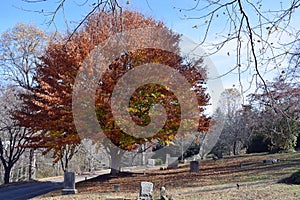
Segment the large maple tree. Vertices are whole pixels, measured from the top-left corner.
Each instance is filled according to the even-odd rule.
[[[117,20],[112,13],[106,12],[97,13],[90,17],[81,29],[71,35],[67,34],[65,38],[53,41],[49,45],[45,54],[41,59],[42,64],[38,66],[35,78],[37,83],[30,93],[23,95],[25,104],[23,110],[17,113],[16,117],[22,126],[30,128],[35,134],[30,139],[30,147],[46,149],[45,153],[53,150],[56,161],[63,156],[66,148],[74,148],[80,144],[80,137],[75,126],[72,105],[72,94],[76,77],[85,59],[94,49],[112,35],[118,32],[149,27],[163,29],[171,42],[168,43],[173,52],[152,48],[137,49],[118,56],[112,61],[103,75],[99,79],[99,84],[95,93],[95,110],[97,118],[105,136],[116,146],[125,150],[131,150],[146,142],[155,140],[165,144],[173,140],[176,136],[180,123],[181,106],[178,102],[175,94],[166,87],[158,84],[148,84],[137,89],[130,99],[129,108],[130,114],[134,123],[141,126],[145,126],[150,123],[149,110],[153,104],[162,104],[167,114],[167,119],[161,131],[150,137],[141,138],[126,134],[115,122],[111,109],[111,98],[114,87],[123,75],[141,65],[148,63],[157,63],[172,67],[186,78],[191,85],[197,99],[199,118],[197,125],[199,131],[206,131],[209,125],[209,120],[202,113],[209,100],[204,87],[206,75],[201,59],[189,61],[178,55],[180,50],[178,44],[180,36],[167,29],[164,24],[133,11],[125,11],[122,15],[122,21]],[[137,35],[135,41],[143,43],[144,38]],[[69,151],[71,158],[74,151]]]

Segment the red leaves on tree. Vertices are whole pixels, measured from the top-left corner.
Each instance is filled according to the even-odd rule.
[[[74,34],[72,38],[67,41],[55,41],[50,43],[45,54],[41,59],[42,63],[38,66],[36,76],[37,84],[30,93],[23,95],[25,105],[22,111],[16,114],[16,117],[22,126],[30,128],[35,133],[33,137],[29,138],[32,147],[37,148],[46,148],[46,152],[54,149],[54,157],[58,158],[62,156],[62,151],[68,145],[77,145],[81,142],[74,123],[72,108],[72,95],[75,79],[81,65],[85,59],[93,49],[119,30],[128,30],[147,27],[164,28],[163,24],[153,20],[135,12],[124,11],[122,18],[122,25],[114,22],[116,22],[114,16],[110,13],[101,12],[92,16],[86,23],[82,29]],[[174,53],[179,51],[178,46],[179,36],[168,31],[169,37],[173,42],[172,45],[173,52],[149,48],[141,49],[121,55],[111,63],[107,70],[100,79],[102,83],[97,89],[95,107],[99,123],[104,133],[114,144],[123,149],[129,150],[134,148],[138,145],[150,140],[171,141],[176,136],[177,130],[180,124],[180,106],[177,101],[175,95],[165,87],[160,85],[152,84],[141,87],[134,93],[130,101],[129,109],[133,122],[142,126],[149,124],[148,112],[152,104],[162,104],[166,110],[168,118],[162,130],[158,133],[151,137],[143,138],[137,138],[124,133],[115,122],[110,107],[110,100],[114,87],[120,78],[127,72],[142,64],[151,63],[156,63],[166,65],[171,67],[183,75],[193,87],[199,106],[199,116],[203,111],[203,107],[207,104],[209,97],[202,86],[205,82],[205,71],[202,66],[202,60],[190,62],[184,62],[183,58]],[[209,125],[209,120],[204,116],[199,119],[199,131],[206,131]],[[141,109],[138,103],[144,103],[144,107]],[[140,96],[141,92],[145,95]],[[144,38],[138,38],[142,41]]]

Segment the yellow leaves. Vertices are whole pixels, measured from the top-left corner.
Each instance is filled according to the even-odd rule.
[[[151,96],[155,98],[157,98],[157,95],[155,93],[151,93]]]
[[[136,113],[140,111],[138,109],[133,107],[131,107],[127,108],[128,113],[129,112],[133,112]]]
[[[164,144],[167,146],[174,145],[176,144],[171,140],[164,140]]]

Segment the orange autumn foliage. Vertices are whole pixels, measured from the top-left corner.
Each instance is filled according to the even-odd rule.
[[[73,145],[74,147],[79,144],[81,139],[78,134],[75,125],[72,110],[72,94],[76,76],[81,66],[85,59],[95,47],[99,45],[112,35],[121,30],[124,31],[134,29],[150,27],[165,28],[170,40],[173,41],[172,46],[173,52],[179,52],[178,44],[179,36],[166,29],[163,23],[159,22],[135,12],[125,11],[122,15],[122,23],[115,23],[115,19],[112,13],[101,12],[92,16],[84,25],[81,30],[75,33],[67,42],[63,40],[50,42],[45,54],[41,59],[42,63],[38,66],[35,79],[37,80],[37,84],[30,93],[23,95],[24,103],[23,111],[16,113],[16,118],[22,126],[27,127],[34,133],[34,137],[29,138],[31,148],[46,148],[45,154],[53,149],[53,157],[57,160],[62,157],[63,151],[67,145]],[[163,142],[172,140],[176,135],[180,120],[180,106],[175,106],[169,103],[171,101],[176,101],[176,96],[166,88],[162,86],[150,85],[140,88],[140,91],[147,93],[154,93],[158,98],[139,97],[137,92],[131,97],[131,106],[132,110],[131,115],[134,122],[142,126],[150,122],[147,116],[151,104],[156,103],[162,103],[166,110],[168,115],[168,119],[162,131],[150,138],[144,139],[136,138],[125,133],[120,129],[114,121],[110,106],[110,99],[114,86],[122,75],[135,67],[145,63],[158,63],[170,66],[182,74],[194,88],[199,106],[204,106],[208,103],[209,97],[205,92],[204,84],[205,76],[205,70],[201,67],[202,61],[200,60],[189,63],[185,63],[183,58],[174,53],[155,49],[147,48],[149,49],[142,49],[122,55],[111,63],[108,69],[100,79],[103,84],[97,88],[95,105],[98,121],[104,133],[114,144],[123,149],[130,150],[147,141],[156,140]],[[209,125],[209,121],[205,116],[201,116],[199,120],[199,131],[206,131]],[[147,101],[146,109],[141,113],[134,109],[137,107],[137,102],[145,103],[145,98]],[[203,108],[199,107],[199,114],[203,112]],[[142,41],[144,38],[138,38]]]

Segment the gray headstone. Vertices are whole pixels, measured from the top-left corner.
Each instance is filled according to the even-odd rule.
[[[170,154],[166,154],[166,165],[170,164],[168,163],[170,156]]]
[[[62,195],[72,194],[76,194],[77,192],[77,190],[75,188],[75,173],[73,172],[65,172],[64,175],[64,188],[62,190]]]
[[[177,169],[178,167],[178,158],[176,157],[170,157],[168,161],[168,168],[171,169]]]
[[[197,174],[199,171],[199,161],[191,161],[190,164],[190,173],[196,172]]]
[[[118,192],[120,188],[120,184],[114,184],[114,191],[117,192]]]
[[[265,159],[267,160],[263,160],[263,163],[272,163],[272,160],[270,159]]]
[[[267,159],[262,161],[264,162],[262,163],[273,163],[273,164],[281,161],[278,159]]]
[[[155,159],[148,159],[148,166],[150,167],[154,167],[155,165]]]
[[[153,200],[152,196],[153,188],[153,183],[149,182],[141,182],[140,187],[140,191],[139,200]]]
[[[222,151],[223,150],[218,150],[218,154],[217,155],[218,159],[222,159],[223,158]]]

